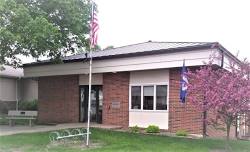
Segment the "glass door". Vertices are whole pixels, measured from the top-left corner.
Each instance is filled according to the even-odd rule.
[[[93,122],[101,123],[102,121],[102,104],[103,100],[102,91],[102,86],[98,86],[94,85],[91,90],[91,108],[90,121]],[[88,112],[88,86],[80,86],[80,122],[87,122]]]

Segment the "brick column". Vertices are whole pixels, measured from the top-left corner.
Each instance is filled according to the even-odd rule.
[[[69,75],[65,76],[58,76],[44,77],[40,77],[38,81],[38,121],[41,123],[64,123],[79,122],[79,92],[78,79],[78,75]]]
[[[180,89],[180,73],[181,69],[179,68],[171,68],[169,72],[170,76],[169,93],[169,131],[171,132],[175,132],[179,130],[185,130],[189,133],[198,134],[202,134],[202,113],[197,110],[191,104],[188,100],[187,100],[185,104],[181,104],[180,101],[179,97]]]
[[[103,94],[104,98],[103,105],[103,124],[119,125],[125,128],[128,127],[129,119],[129,72],[122,72],[118,73],[104,73],[103,76]],[[117,104],[112,106],[112,102],[113,103]]]

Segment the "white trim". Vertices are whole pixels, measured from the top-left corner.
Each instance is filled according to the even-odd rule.
[[[155,85],[167,85],[170,83],[168,82],[165,81],[165,82],[149,83],[131,83],[130,86],[149,86],[152,85],[150,86]]]
[[[132,105],[130,101],[131,101],[131,96],[132,98],[131,91],[131,87],[129,85],[129,109],[130,109]]]
[[[154,90],[153,103],[153,110],[156,110],[156,87],[157,85],[152,86],[155,88],[153,88]],[[167,102],[167,101],[166,100],[166,102]]]
[[[170,88],[168,84],[167,88],[168,86],[167,91],[167,110],[168,112],[170,108],[169,103],[169,92]],[[169,84],[169,79],[168,82]]]
[[[169,111],[167,110],[143,110],[143,111],[139,109],[130,109],[129,112],[152,112],[159,113],[157,112],[162,113],[169,113]]]

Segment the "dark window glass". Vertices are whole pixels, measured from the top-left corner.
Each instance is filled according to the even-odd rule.
[[[167,87],[169,86],[165,85],[157,85],[156,88],[156,110],[167,110]]]
[[[131,102],[131,109],[141,109],[141,86],[132,86],[131,89],[131,99],[132,97]]]
[[[153,110],[153,106],[154,94],[154,86],[144,86],[143,89],[143,109],[146,110]]]

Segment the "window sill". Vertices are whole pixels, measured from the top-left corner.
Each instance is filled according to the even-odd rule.
[[[135,109],[130,109],[129,112],[147,112],[160,113],[167,113],[170,111],[166,110],[143,110],[137,109],[139,110]]]

